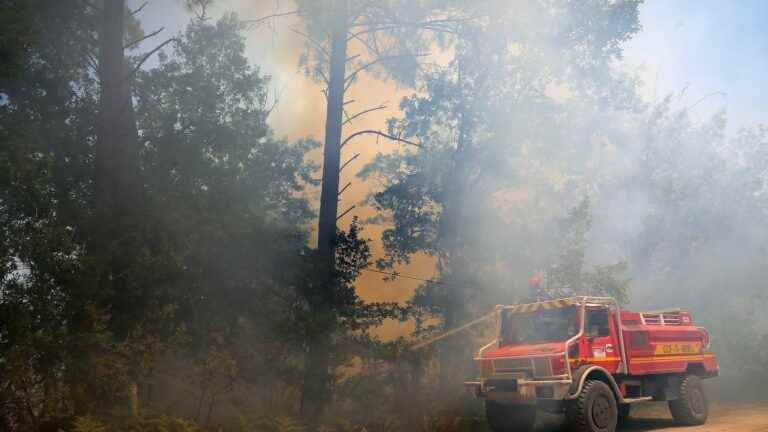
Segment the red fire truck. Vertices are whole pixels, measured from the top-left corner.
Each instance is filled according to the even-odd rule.
[[[641,312],[633,312],[620,308],[615,299],[602,297],[577,297],[572,298],[508,306],[497,306],[495,313],[497,325],[497,339],[481,348],[475,357],[480,369],[480,379],[464,385],[477,396],[484,398],[488,423],[495,432],[522,431],[531,429],[535,420],[536,408],[566,414],[569,424],[579,432],[611,432],[628,415],[631,405],[643,401],[667,401],[674,418],[682,424],[693,425],[705,423],[708,413],[707,400],[700,381],[718,375],[719,369],[715,356],[709,349],[709,334],[705,329],[694,324],[690,313],[681,309]]]

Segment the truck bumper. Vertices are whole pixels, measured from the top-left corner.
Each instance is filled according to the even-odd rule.
[[[497,379],[487,379],[485,380],[464,382],[465,389],[473,394],[477,397],[500,402],[523,403],[533,404],[540,400],[563,400],[567,398],[571,382],[570,380],[519,380]]]

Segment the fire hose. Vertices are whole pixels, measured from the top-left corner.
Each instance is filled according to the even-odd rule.
[[[480,323],[496,317],[496,310],[490,313],[467,323],[459,327],[455,328],[436,336],[427,339],[415,344],[411,348],[411,350],[417,350],[460,332]]]

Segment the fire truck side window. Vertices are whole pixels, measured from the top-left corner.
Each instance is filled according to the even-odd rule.
[[[608,316],[608,311],[605,309],[588,309],[586,315],[586,323],[585,332],[588,337],[601,337],[610,335]]]

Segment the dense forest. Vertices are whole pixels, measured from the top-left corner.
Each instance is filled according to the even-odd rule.
[[[723,371],[711,390],[720,399],[768,397],[768,290],[768,126],[729,129],[725,111],[701,119],[681,91],[650,101],[640,93],[641,78],[618,67],[624,44],[640,32],[639,0],[529,0],[299,0],[280,2],[278,13],[247,20],[228,10],[227,0],[176,0],[190,15],[185,31],[170,36],[141,25],[144,3],[121,0],[0,0],[0,429],[11,431],[441,431],[484,430],[480,403],[462,391],[462,380],[473,375],[472,354],[488,337],[488,328],[476,328],[416,351],[411,345],[487,313],[494,305],[582,294],[611,295],[630,307],[684,306],[710,331]],[[245,51],[248,34],[263,30],[300,34],[302,54],[295,68],[322,90],[323,135],[291,140],[275,132],[270,119],[275,109],[298,101],[270,97],[271,80]],[[356,107],[349,95],[374,79],[407,95],[395,102],[395,114],[371,129],[355,122],[382,107]],[[402,302],[371,301],[360,293],[371,276],[387,287],[418,278],[418,287]],[[340,205],[349,180],[366,188],[365,199]],[[386,147],[372,158],[358,158],[355,146],[384,142]],[[537,273],[547,279],[546,287],[532,292],[528,279]],[[417,276],[405,271],[416,260],[428,263]],[[404,330],[392,337],[380,334],[388,325]]]

